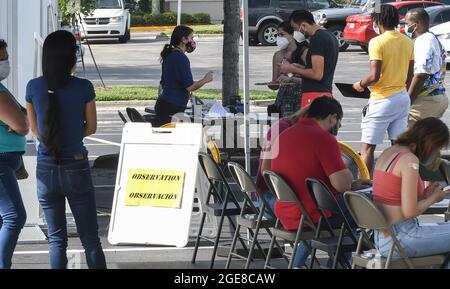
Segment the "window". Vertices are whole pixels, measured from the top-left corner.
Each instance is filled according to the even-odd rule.
[[[411,5],[406,5],[398,9],[398,12],[400,16],[405,16],[409,10],[417,8],[424,8],[423,4],[415,4]]]
[[[249,0],[249,8],[266,8],[270,6],[270,0]]]
[[[120,1],[118,0],[98,0],[96,7],[98,9],[122,9],[122,6]]]
[[[307,0],[309,10],[316,10],[330,8],[330,2],[327,0]]]
[[[447,11],[443,11],[441,14],[442,18],[442,23],[449,22],[450,20],[450,10],[445,10]]]
[[[304,0],[279,0],[279,8],[286,9],[295,9],[293,10],[299,9],[306,8],[305,5]]]

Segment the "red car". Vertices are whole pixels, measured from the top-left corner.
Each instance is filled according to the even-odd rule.
[[[373,25],[370,13],[365,13],[358,15],[348,16],[346,20],[346,25],[343,36],[346,42],[351,44],[360,45],[363,50],[367,52],[368,48],[369,41],[373,38],[377,36],[373,29]],[[403,20],[405,16],[410,9],[419,8],[425,8],[438,5],[446,5],[440,2],[424,1],[403,1],[401,2],[392,2],[386,4],[392,5],[397,8],[400,15],[400,20]],[[402,27],[401,26],[400,31],[404,32]]]

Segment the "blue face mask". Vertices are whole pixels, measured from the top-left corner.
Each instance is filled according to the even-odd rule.
[[[413,24],[410,26],[406,26],[405,33],[408,37],[413,38],[414,38],[414,33],[417,27],[417,24]]]

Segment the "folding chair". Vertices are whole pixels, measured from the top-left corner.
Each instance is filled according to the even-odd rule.
[[[387,222],[380,210],[364,194],[349,191],[344,193],[344,200],[347,207],[355,222],[362,231],[367,230],[381,230],[387,232],[392,237],[392,244],[387,258],[380,256],[375,249],[367,252],[362,252],[364,234],[360,234],[358,245],[356,251],[353,255],[352,268],[360,267],[374,269],[402,269],[406,268],[413,269],[416,267],[438,265],[445,266],[448,260],[446,255],[438,255],[414,258],[408,257],[400,244],[391,227]],[[401,258],[397,260],[393,260],[393,254],[396,250]]]
[[[199,245],[200,239],[205,240],[214,244],[211,260],[210,269],[213,268],[215,259],[220,241],[231,241],[229,240],[220,240],[223,225],[225,217],[227,218],[232,229],[236,231],[236,226],[231,217],[240,215],[241,211],[241,206],[238,201],[230,186],[226,180],[222,171],[210,156],[204,153],[199,153],[198,156],[201,167],[209,181],[210,188],[206,198],[205,211],[203,212],[198,234],[196,240],[194,251],[192,259],[192,263],[195,263]],[[214,239],[202,236],[203,227],[205,220],[207,214],[220,218],[219,221],[216,238]],[[244,249],[247,250],[244,240],[240,238],[239,239]],[[211,197],[213,197],[213,201],[211,203]]]
[[[300,241],[312,240],[315,237],[317,228],[310,216],[301,203],[291,188],[281,176],[271,171],[264,171],[263,175],[269,189],[276,197],[278,202],[283,202],[294,203],[299,209],[302,214],[300,220],[298,228],[296,231],[288,231],[282,228],[278,218],[274,228],[272,228],[272,237],[264,268],[269,268],[274,269],[274,267],[270,266],[270,261],[273,248],[277,238],[287,241],[291,246],[293,251],[291,255],[284,252],[283,255],[289,260],[288,269],[292,269],[298,245]],[[306,248],[310,251],[311,251],[311,248]]]
[[[145,122],[145,120],[143,116],[134,108],[132,108],[128,107],[127,109],[126,107],[127,114],[131,122]]]
[[[308,178],[306,181],[307,188],[320,213],[320,218],[317,227],[316,237],[311,242],[312,251],[310,268],[313,268],[313,262],[317,249],[328,253],[333,259],[332,269],[336,269],[339,261],[342,268],[350,268],[351,266],[343,255],[343,253],[355,251],[358,243],[357,238],[347,219],[344,214],[342,209],[334,196],[325,184],[321,181],[316,179]],[[326,212],[331,212],[335,215],[339,216],[341,222],[338,235],[335,234],[326,216]],[[328,237],[320,237],[323,225],[327,231],[332,236]]]
[[[127,123],[128,122],[126,118],[120,110],[118,110],[118,114],[121,119],[123,122],[123,123]]]
[[[235,257],[246,261],[245,269],[248,269],[253,258],[255,244],[265,259],[266,255],[257,238],[260,230],[264,228],[271,238],[272,236],[270,229],[274,227],[276,222],[276,217],[273,211],[270,207],[266,199],[262,195],[263,206],[259,209],[255,206],[251,198],[251,194],[257,192],[257,188],[253,180],[241,165],[234,162],[229,162],[228,167],[232,177],[235,180],[244,196],[244,201],[240,215],[237,219],[237,227],[230,250],[226,266],[227,270],[230,266],[232,258]],[[251,239],[242,238],[250,242],[250,247],[248,255],[244,256],[234,253],[237,239],[241,237],[240,232],[241,226],[247,229],[252,237]],[[273,219],[263,219],[264,213],[267,212]],[[281,248],[277,242],[277,245],[281,253]],[[249,213],[246,214],[246,210],[248,207]]]

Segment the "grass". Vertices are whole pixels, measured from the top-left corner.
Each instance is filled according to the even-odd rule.
[[[194,25],[190,26],[188,25],[190,27],[194,30],[194,34],[223,34],[223,25]],[[164,33],[168,35],[172,33],[173,29],[172,27],[172,29],[168,29],[163,31]]]
[[[158,88],[156,87],[134,86],[112,86],[105,89],[101,88],[96,88],[97,97],[97,101],[119,101],[142,100],[157,100]],[[194,93],[194,94],[201,99],[212,99],[221,100],[222,96],[221,94],[221,90],[215,89],[201,89]],[[268,91],[250,90],[250,100],[259,100],[274,99],[276,96],[276,92]],[[242,95],[242,90],[240,94]]]

